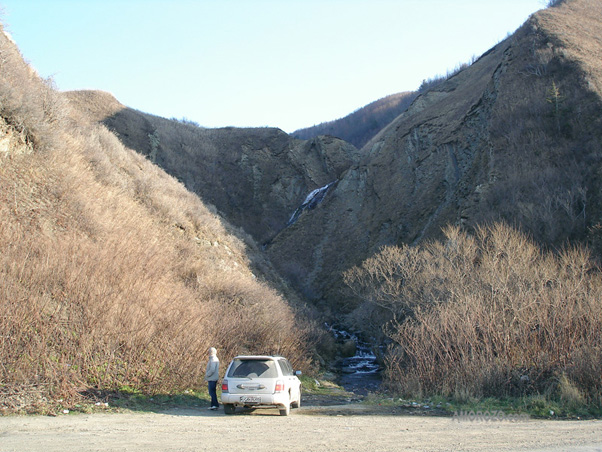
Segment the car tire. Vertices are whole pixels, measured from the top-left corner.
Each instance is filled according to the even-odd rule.
[[[225,414],[228,415],[234,414],[236,408],[235,405],[231,404],[223,404]]]
[[[281,416],[288,416],[290,413],[291,408],[291,404],[290,403],[286,405],[285,406],[285,407],[279,409],[280,415]]]
[[[299,393],[298,400],[292,403],[291,407],[296,409],[301,407],[301,388],[299,388]]]

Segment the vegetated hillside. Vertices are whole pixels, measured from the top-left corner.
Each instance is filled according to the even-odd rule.
[[[249,237],[238,238],[225,221],[176,180],[141,155],[127,148],[108,130],[69,106],[66,98],[27,66],[13,42],[1,31],[0,36],[0,283],[0,410],[44,411],[60,398],[68,408],[83,395],[122,390],[169,392],[204,386],[203,375],[208,346],[216,346],[224,362],[238,352],[279,353],[289,356],[299,368],[311,366],[311,327],[250,265],[259,250]],[[112,100],[106,96],[96,100],[111,109]]]
[[[600,182],[602,132],[601,101],[602,1],[573,0],[536,13],[513,35],[484,54],[469,67],[417,98],[410,107],[363,148],[364,161],[346,172],[335,188],[323,200],[321,207],[302,216],[297,223],[280,234],[267,250],[273,263],[316,302],[330,305],[338,299],[338,308],[351,312],[358,307],[359,324],[368,325],[369,317],[353,298],[344,294],[340,274],[375,253],[384,245],[417,244],[427,239],[441,237],[442,227],[451,224],[471,229],[481,224],[503,220],[529,233],[538,243],[555,246],[571,241],[598,243],[602,211]]]
[[[260,243],[266,243],[286,227],[292,215],[310,192],[339,179],[344,171],[359,161],[359,151],[344,141],[330,137],[320,137],[307,141],[293,139],[281,130],[273,128],[236,128],[206,129],[175,120],[169,120],[123,107],[115,100],[108,102],[106,93],[88,91],[67,93],[71,101],[97,121],[101,121],[121,139],[125,145],[140,152],[182,182],[190,190],[198,194],[203,201],[212,205],[232,224],[242,228]]]
[[[295,131],[290,135],[299,139],[310,139],[322,135],[328,135],[340,138],[352,144],[357,148],[361,148],[382,129],[408,108],[414,99],[418,96],[418,92],[403,92],[387,96],[371,103],[342,118]]]

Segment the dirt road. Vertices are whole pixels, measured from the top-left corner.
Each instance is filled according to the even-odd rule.
[[[344,406],[305,406],[292,412],[289,417],[281,417],[276,410],[260,410],[227,416],[222,411],[212,412],[205,408],[191,409],[174,409],[161,413],[111,413],[63,415],[57,417],[35,416],[13,416],[0,418],[0,452],[100,451],[330,451],[559,451],[602,452],[602,420],[576,421],[549,421],[531,420],[516,422],[506,420],[484,421],[456,420],[452,418],[395,413],[391,410],[351,404]]]

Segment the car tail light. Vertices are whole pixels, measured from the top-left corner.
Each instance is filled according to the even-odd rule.
[[[227,394],[228,390],[228,384],[227,380],[223,380],[221,387],[222,388],[222,392],[226,392]]]
[[[275,389],[275,393],[283,392],[284,390],[284,385],[283,381],[279,380],[277,381],[276,382]]]

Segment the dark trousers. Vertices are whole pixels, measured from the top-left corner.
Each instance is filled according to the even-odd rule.
[[[208,381],[208,388],[209,394],[211,398],[211,406],[214,407],[219,407],[219,403],[217,399],[217,393],[216,389],[217,385],[217,381]]]

